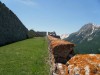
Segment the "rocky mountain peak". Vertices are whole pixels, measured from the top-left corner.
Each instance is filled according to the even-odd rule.
[[[89,29],[89,30],[92,29],[96,29],[100,28],[100,26],[97,25],[92,23],[88,23],[84,25],[79,31],[83,31],[84,30],[85,31]]]
[[[77,33],[77,36],[82,35],[86,37],[90,36],[91,35],[95,32],[100,29],[100,26],[97,25],[92,23],[87,23],[89,24],[85,24]]]
[[[100,52],[100,46],[99,48],[100,43],[100,39],[99,41],[100,35],[100,26],[92,23],[87,23],[89,24],[86,24],[78,31],[69,35],[69,37],[64,40],[67,40],[74,43],[78,45],[77,48],[77,50],[83,49],[81,50],[86,50],[86,52],[84,51],[80,51],[83,53],[96,53]],[[95,44],[95,48],[94,46]]]
[[[79,31],[85,31],[89,29],[93,29],[91,28],[95,25],[92,23],[87,23],[89,24],[85,24],[84,27],[83,25]]]

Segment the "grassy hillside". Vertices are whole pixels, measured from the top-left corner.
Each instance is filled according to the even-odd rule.
[[[48,57],[47,42],[45,39],[46,38],[31,38],[33,39],[29,39],[15,43],[1,47],[0,48],[0,75],[49,75],[49,64],[47,63]]]

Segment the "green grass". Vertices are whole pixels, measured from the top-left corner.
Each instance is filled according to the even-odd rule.
[[[46,42],[45,38],[39,37],[40,38],[35,38],[29,39],[22,41],[18,42],[8,45],[1,47],[0,48],[0,75],[49,75],[49,64],[47,63],[48,59],[47,40]]]

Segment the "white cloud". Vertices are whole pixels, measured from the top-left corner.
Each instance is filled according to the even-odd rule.
[[[9,0],[0,0],[1,2],[5,2]]]
[[[32,0],[15,0],[26,5],[31,6],[37,6],[37,3]]]
[[[6,4],[17,4],[24,5],[29,7],[33,7],[31,8],[35,7],[37,8],[38,6],[39,8],[39,4],[35,1],[37,0],[0,0],[2,2]]]

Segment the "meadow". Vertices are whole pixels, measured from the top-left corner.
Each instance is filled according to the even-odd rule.
[[[47,45],[48,45],[47,42],[46,38],[42,37],[37,37],[39,38],[34,38],[21,41],[14,43],[4,46],[0,47],[0,75],[49,75],[49,69],[50,69],[48,61],[49,60],[48,56],[49,57]]]

